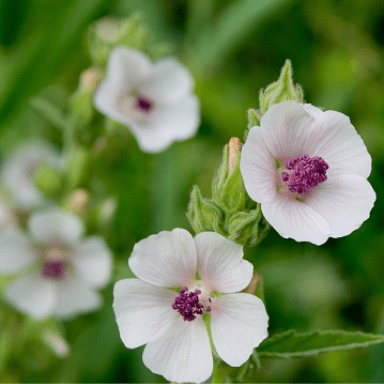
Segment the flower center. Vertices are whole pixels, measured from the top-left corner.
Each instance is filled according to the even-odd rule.
[[[59,280],[64,278],[65,277],[66,263],[63,261],[48,261],[43,264],[42,273],[43,277],[50,279]]]
[[[293,158],[286,163],[286,169],[293,172],[283,172],[281,175],[283,182],[287,182],[289,190],[294,193],[302,194],[321,183],[327,180],[326,171],[330,166],[325,162],[323,158],[317,156],[312,158],[305,154],[304,155]]]
[[[188,292],[188,288],[184,287],[179,293],[179,295],[175,298],[175,302],[172,306],[173,309],[178,311],[183,317],[184,321],[192,321],[196,319],[196,315],[202,315],[204,307],[199,297],[201,293],[201,289],[196,289],[192,292]],[[211,312],[211,307],[207,306],[205,310],[207,312]],[[212,299],[208,299],[210,303]]]
[[[136,107],[144,112],[150,112],[153,107],[153,102],[152,102],[148,99],[142,96],[138,95],[137,100]]]
[[[66,270],[68,266],[67,258],[68,259],[66,251],[59,247],[52,247],[45,251],[42,255],[44,261],[42,266],[41,273],[43,277],[49,279],[60,280],[64,278]]]

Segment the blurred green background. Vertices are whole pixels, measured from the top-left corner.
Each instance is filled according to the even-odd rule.
[[[380,0],[55,0],[0,0],[0,154],[2,159],[19,143],[41,137],[61,148],[62,133],[42,117],[31,105],[31,97],[41,96],[65,110],[68,98],[76,89],[80,73],[91,65],[87,52],[85,35],[89,23],[106,15],[126,17],[139,10],[155,42],[171,42],[175,53],[195,76],[196,92],[201,102],[202,123],[198,135],[192,139],[175,145],[159,155],[142,154],[134,141],[110,159],[107,182],[100,175],[100,188],[118,199],[117,211],[113,222],[102,230],[118,262],[114,281],[130,276],[126,262],[135,242],[153,233],[180,227],[191,230],[185,215],[192,184],[198,184],[204,196],[209,198],[211,180],[220,161],[223,146],[233,135],[242,138],[247,124],[246,112],[249,107],[258,108],[258,90],[276,80],[286,58],[292,59],[295,81],[303,86],[306,102],[347,114],[366,144],[373,160],[373,170],[369,179],[378,196],[369,220],[348,237],[330,240],[321,247],[280,238],[274,230],[258,247],[244,251],[264,278],[267,310],[270,317],[270,334],[292,328],[302,331],[339,328],[384,334],[384,227],[382,218],[384,189],[384,2]],[[141,363],[142,349],[126,350],[119,337],[112,310],[112,284],[104,291],[105,305],[102,311],[65,322],[63,328],[73,352],[67,359],[59,359],[44,353],[32,342],[1,362],[0,382],[163,382],[162,378],[151,374]],[[384,382],[384,346],[329,354],[301,360],[262,360],[262,371],[248,380],[255,382]],[[16,332],[9,341],[16,346],[21,335]],[[0,342],[0,357],[8,347]],[[89,227],[89,232],[101,232],[100,228]],[[15,312],[14,317],[20,321],[24,317]]]

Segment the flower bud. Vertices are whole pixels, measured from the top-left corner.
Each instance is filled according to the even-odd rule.
[[[42,163],[33,174],[33,179],[34,183],[41,192],[45,195],[49,197],[55,197],[59,195],[62,189],[63,183],[63,178],[62,171],[45,163]]]
[[[223,234],[221,229],[220,222],[223,218],[223,215],[221,211],[214,203],[207,199],[202,198],[201,193],[197,185],[195,185],[192,190],[188,207],[188,210],[186,214],[190,224],[196,233],[207,231],[214,231]]]
[[[89,193],[84,189],[79,188],[72,192],[68,198],[68,206],[70,210],[74,213],[78,215],[80,215],[86,210],[90,200]]]
[[[246,192],[240,170],[240,152],[241,146],[239,138],[232,138],[229,143],[229,144],[224,147],[222,162],[212,183],[212,201],[226,214],[232,214],[236,212],[242,211],[246,208],[249,198]]]
[[[300,85],[295,86],[293,83],[292,74],[292,66],[290,60],[286,60],[281,72],[279,79],[275,82],[267,86],[266,90],[261,89],[259,93],[260,115],[264,114],[268,110],[270,106],[279,103],[289,100],[294,100],[302,103],[304,99],[303,91]]]
[[[110,17],[100,19],[90,26],[88,37],[89,49],[92,59],[97,66],[105,67],[109,56],[112,49],[118,46],[124,46],[133,48],[139,50],[143,50],[147,43],[148,39],[148,33],[146,28],[141,21],[141,15],[136,13],[127,19],[110,18]]]
[[[251,247],[255,246],[267,235],[269,228],[268,224],[263,217],[261,212],[260,205],[256,209],[245,212],[239,212],[231,216],[229,223],[229,234],[228,238],[232,240],[241,245],[246,245]]]

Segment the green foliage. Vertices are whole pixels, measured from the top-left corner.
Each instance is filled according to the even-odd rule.
[[[350,332],[342,330],[336,330],[316,331],[305,333],[297,333],[294,329],[280,334],[276,335],[263,341],[257,350],[260,357],[289,359],[290,358],[299,358],[317,355],[323,353],[335,351],[347,350],[361,347],[365,347],[384,342],[384,336],[380,335],[376,335],[359,332]]]

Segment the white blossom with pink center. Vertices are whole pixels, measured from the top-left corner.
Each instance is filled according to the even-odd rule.
[[[27,143],[22,145],[12,152],[5,162],[1,174],[1,179],[7,189],[11,192],[14,205],[18,208],[24,210],[29,210],[44,203],[44,198],[34,185],[33,176],[38,167],[44,163],[53,167],[62,167],[63,163],[62,159],[58,152],[50,145],[41,141]]]
[[[17,228],[7,228],[0,233],[0,274],[10,274],[22,271],[21,275],[11,282],[4,292],[5,297],[13,306],[37,319],[42,319],[52,315],[66,319],[78,314],[98,309],[102,304],[102,297],[95,291],[110,282],[111,272],[112,256],[104,240],[99,237],[90,237],[82,239],[84,230],[82,221],[76,215],[60,210],[50,210],[33,214],[28,222],[29,236]]]
[[[246,288],[252,278],[253,266],[248,261],[244,260],[242,247],[214,232],[202,232],[194,238],[185,229],[175,229],[170,232],[164,231],[156,235],[152,235],[136,244],[129,260],[129,266],[138,279],[128,279],[117,282],[114,288],[114,299],[113,306],[121,338],[127,348],[135,348],[147,343],[143,355],[143,362],[152,372],[162,375],[170,382],[203,382],[211,376],[213,369],[213,360],[209,335],[203,316],[209,317],[212,338],[215,350],[221,359],[231,366],[238,367],[248,360],[254,348],[267,337],[268,317],[262,301],[256,296],[245,293],[236,293]]]
[[[156,153],[162,151],[168,147],[175,141],[180,141],[190,138],[196,134],[200,121],[200,109],[197,97],[192,94],[194,83],[193,79],[187,69],[174,58],[164,58],[153,64],[145,54],[127,47],[118,47],[113,50],[109,59],[106,77],[96,93],[94,101],[96,109],[110,118],[126,125],[137,139],[139,147],[145,152]]]
[[[300,104],[293,100],[271,106],[261,119],[260,127],[252,127],[242,150],[240,167],[246,189],[250,197],[256,202],[260,203],[263,215],[282,237],[291,238],[297,241],[308,241],[320,246],[330,237],[342,237],[357,229],[369,216],[376,197],[375,193],[367,179],[371,171],[371,158],[362,139],[357,133],[347,116],[335,111],[323,111],[309,104]]]

